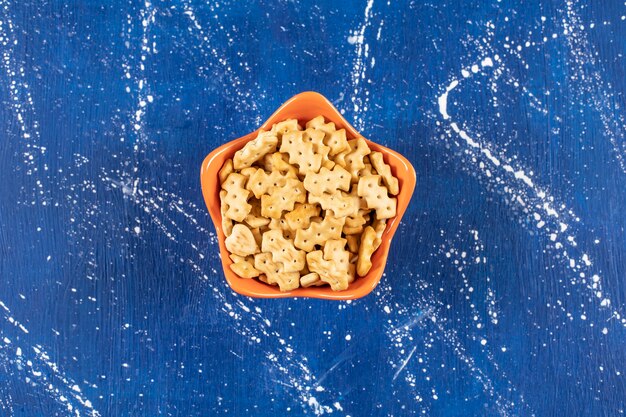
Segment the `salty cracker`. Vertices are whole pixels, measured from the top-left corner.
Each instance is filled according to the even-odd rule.
[[[361,137],[347,141],[349,146],[347,148],[335,155],[334,160],[336,163],[342,166],[347,169],[348,164],[352,161],[352,165],[359,165],[360,161],[360,169],[364,168],[365,160],[364,162],[364,157],[370,153],[369,147],[363,138]]]
[[[267,277],[265,274],[261,274],[260,276],[259,274],[258,280],[268,285],[276,286],[278,285],[277,282],[269,282]]]
[[[303,134],[303,141],[312,143],[314,152],[322,156],[322,160],[327,160],[330,151],[330,147],[326,146],[324,142],[325,134],[324,132],[311,128],[307,128]]]
[[[382,178],[389,191],[390,194],[395,195],[399,194],[399,188],[398,179],[392,175],[390,166],[385,163],[381,152],[372,151],[369,156],[371,162],[376,171]]]
[[[359,179],[357,190],[358,195],[365,199],[368,207],[376,210],[376,215],[377,219],[387,219],[396,215],[396,210],[397,202],[396,198],[390,198],[385,187],[380,185],[381,178],[378,174],[374,176],[366,176]]]
[[[367,144],[363,138],[359,138],[348,141],[349,149],[341,152],[336,155],[334,159],[335,163],[345,168],[352,175],[352,182],[357,182],[359,177],[359,171],[365,168],[364,156],[369,155],[370,150]]]
[[[382,236],[386,228],[387,221],[384,219],[377,219],[371,224],[374,229],[376,233],[376,237],[374,240],[374,250],[375,250],[381,245],[382,241]]]
[[[221,201],[226,203],[225,215],[229,218],[238,222],[242,222],[251,209],[251,205],[247,203],[250,192],[244,188],[247,179],[241,174],[233,172],[229,174],[225,181],[222,185],[222,189],[226,191],[226,193]]]
[[[302,130],[298,123],[298,119],[289,119],[282,121],[273,125],[271,131],[274,132],[278,135],[282,135],[289,131],[298,130]]]
[[[312,119],[307,122],[305,126],[307,128],[314,128],[322,131],[328,133],[332,132],[336,130],[335,124],[333,122],[325,123],[325,119],[321,114]]]
[[[351,227],[351,226],[344,225],[342,231],[345,235],[349,236],[350,235],[356,235],[362,233],[363,229],[363,225]]]
[[[238,172],[245,177],[247,181],[248,181],[251,176],[256,172],[258,168],[254,167],[248,167],[240,170]],[[247,183],[246,181],[246,185],[247,187]]]
[[[253,175],[251,175],[245,187],[252,192],[256,198],[261,198],[262,195],[267,194],[272,194],[274,190],[285,185],[288,179],[291,178],[297,179],[297,175],[288,173],[284,175],[277,171],[274,171],[269,174],[259,167]]]
[[[293,240],[284,238],[281,230],[271,230],[264,233],[261,248],[262,252],[272,254],[272,261],[282,263],[284,272],[298,272],[302,270],[306,264],[305,263],[305,252],[299,250],[294,247]]]
[[[368,273],[372,266],[371,257],[375,249],[374,246],[374,241],[376,238],[376,234],[375,230],[371,226],[367,226],[361,236],[361,240],[358,253],[358,258],[356,267],[357,269],[357,274],[360,276],[364,276]]]
[[[263,252],[255,255],[255,262],[254,267],[265,274],[267,283],[273,284],[274,283],[278,284],[280,291],[289,291],[299,287],[299,280],[300,276],[299,272],[285,272],[281,263],[274,262],[272,259],[272,254]]]
[[[288,225],[291,230],[304,229],[310,227],[311,217],[320,215],[320,207],[316,204],[300,203],[296,203],[293,211],[286,213],[284,217]]]
[[[349,284],[353,282],[356,278],[356,266],[354,263],[350,263],[348,266],[348,282]]]
[[[248,202],[252,207],[250,213],[244,218],[244,222],[251,228],[258,228],[269,224],[271,220],[261,215],[261,201],[255,198],[253,198]]]
[[[236,274],[242,278],[250,279],[251,278],[258,277],[261,272],[255,269],[253,264],[247,261],[240,261],[234,263],[230,265],[231,270]]]
[[[354,254],[358,252],[360,236],[358,235],[347,235],[345,239],[346,239],[349,251]]]
[[[322,281],[319,276],[319,274],[313,272],[301,276],[300,279],[300,285],[303,287],[319,286],[326,285],[326,282]]]
[[[321,222],[312,222],[307,229],[300,229],[296,230],[296,235],[294,243],[297,248],[304,250],[308,252],[313,251],[316,245],[323,245],[328,239],[337,239],[341,238],[341,233],[345,220],[343,217],[338,218],[326,213],[326,215]]]
[[[331,194],[327,193],[320,194],[322,195],[309,194],[308,199],[309,203],[318,203],[325,210],[329,210],[333,212],[335,217],[342,217],[354,215],[358,213],[360,202],[359,198],[354,194],[349,194],[342,191]]]
[[[341,263],[336,261],[324,259],[323,253],[320,249],[316,251],[310,252],[306,255],[307,265],[312,272],[319,274],[321,280],[330,284],[332,290],[337,291],[341,291],[347,289],[350,280],[354,278],[350,276],[349,262]]]
[[[233,171],[233,163],[232,159],[228,159],[228,161],[227,159],[220,170],[219,169],[218,176],[220,181],[220,185],[223,184],[226,179]]]
[[[289,178],[282,187],[274,187],[270,196],[266,194],[261,196],[261,210],[263,216],[277,219],[281,217],[283,211],[292,211],[296,202],[303,203],[306,201],[306,192],[301,181],[297,179]]]
[[[290,239],[295,239],[295,230],[290,227],[288,222],[283,218],[277,219],[273,218],[270,222],[268,226],[269,230],[280,230],[285,238]]]
[[[325,123],[324,116],[317,116],[306,124],[306,129],[314,128],[325,133],[324,143],[330,148],[329,154],[332,156],[350,148],[347,141],[345,129],[337,130],[333,122]]]
[[[351,268],[350,261],[351,253],[345,249],[347,240],[342,238],[342,239],[329,239],[324,246],[323,253],[324,260],[333,261],[334,263],[335,270],[339,272],[339,276],[341,276],[341,280],[346,279],[348,283],[352,282],[355,277],[355,268]],[[338,278],[333,274],[332,280]],[[331,281],[327,281],[332,286]]]
[[[334,193],[338,190],[349,191],[351,183],[351,177],[349,172],[339,165],[336,165],[330,170],[322,166],[319,173],[311,172],[307,173],[303,181],[304,187],[310,194],[320,195],[324,193]]]
[[[228,236],[232,233],[233,223],[232,219],[228,218],[226,213],[227,213],[229,207],[225,199],[226,199],[227,191],[225,190],[220,190],[220,210],[222,219],[221,223],[224,234]]]
[[[345,161],[346,163],[345,168],[351,173],[353,182],[358,181],[359,175],[359,171],[365,167],[364,157],[370,153],[370,150],[367,144],[363,138],[359,138],[352,140],[348,141],[350,146],[351,152],[345,156]]]
[[[287,173],[294,177],[297,175],[297,169],[292,165],[288,163],[289,154],[285,154],[278,152],[276,152],[271,154],[265,155],[263,165],[265,171],[272,172],[277,171],[284,174]]]
[[[278,138],[275,132],[260,131],[255,139],[249,142],[240,150],[235,153],[233,160],[233,165],[236,170],[239,170],[250,166],[257,161],[261,159],[268,153],[274,152],[278,143]]]
[[[347,264],[349,263],[349,252],[345,248],[347,241],[345,238],[340,238],[338,239],[330,239],[326,242],[324,246],[323,253],[324,259],[329,260],[336,261],[337,265],[339,269],[347,268]]]
[[[322,163],[321,167],[331,170],[336,166],[335,162],[329,159],[326,159],[322,161]]]
[[[353,215],[346,217],[346,221],[345,225],[349,227],[356,227],[364,225],[369,219],[369,215],[370,209],[359,209],[357,213]]]
[[[254,255],[242,256],[234,254],[229,254],[229,258],[231,259],[233,263],[242,262],[250,262],[252,265],[254,262]]]
[[[252,234],[253,234],[255,241],[259,247],[261,246],[262,242],[262,235],[266,230],[266,226],[259,228],[252,228],[250,229]]]
[[[331,132],[327,132],[324,142],[330,149],[329,155],[333,156],[336,155],[345,150],[349,149],[349,145],[346,137],[346,133],[345,129],[342,129]]]
[[[259,252],[259,248],[250,229],[244,225],[239,223],[234,225],[231,235],[225,239],[225,245],[229,252],[243,257],[255,254]]]
[[[322,160],[322,155],[314,153],[313,143],[304,140],[304,135],[302,131],[289,131],[283,134],[280,152],[285,152],[289,154],[289,164],[297,164],[299,174],[303,175],[310,171],[318,172],[321,166]]]
[[[365,167],[359,171],[359,176],[377,175],[377,173],[376,171],[370,163],[364,163]]]

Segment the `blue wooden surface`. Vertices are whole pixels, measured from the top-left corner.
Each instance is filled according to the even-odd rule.
[[[19,416],[204,416],[343,415],[347,416],[620,415],[626,406],[626,216],[625,67],[626,8],[622,2],[455,1],[411,2],[364,1],[270,2],[132,1],[84,2],[1,0],[0,11],[0,414]],[[285,100],[306,89],[324,93],[365,136],[405,154],[417,170],[417,190],[393,243],[384,279],[370,296],[350,303],[309,300],[256,300],[238,296],[225,285],[218,260],[216,239],[199,191],[199,165],[206,154],[219,145],[253,130]]]

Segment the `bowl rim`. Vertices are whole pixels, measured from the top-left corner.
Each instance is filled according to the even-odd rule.
[[[370,271],[366,276],[357,278],[362,283],[357,287],[352,285],[343,291],[331,291],[327,288],[318,287],[298,288],[291,291],[281,292],[276,287],[261,283],[263,290],[250,289],[236,280],[250,281],[236,275],[230,268],[231,261],[224,243],[226,237],[221,229],[222,219],[219,204],[215,204],[215,189],[219,193],[219,187],[216,174],[213,181],[217,186],[211,184],[211,172],[218,172],[223,162],[216,168],[215,163],[223,158],[226,153],[233,153],[242,148],[249,141],[255,138],[260,130],[268,130],[274,123],[288,117],[282,116],[286,109],[299,102],[314,102],[325,109],[340,121],[340,127],[345,129],[349,137],[363,137],[343,116],[326,97],[317,92],[308,91],[297,94],[286,101],[256,130],[216,148],[205,157],[202,163],[200,175],[202,193],[214,227],[220,249],[219,253],[225,278],[231,289],[239,294],[256,298],[292,298],[296,297],[338,300],[358,299],[371,293],[380,281],[384,272],[392,239],[408,206],[416,184],[416,174],[412,165],[403,155],[384,146],[364,138],[370,148],[384,154],[387,163],[391,166],[390,159],[395,159],[392,170],[396,168],[398,162],[404,170],[404,176],[396,175],[401,182],[396,215],[387,221],[381,244],[375,253],[380,264],[376,271]],[[328,114],[321,114],[328,120]]]

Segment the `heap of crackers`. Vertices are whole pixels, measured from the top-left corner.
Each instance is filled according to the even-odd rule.
[[[257,278],[268,285],[277,285],[282,292],[302,287],[329,285],[334,292],[344,290],[359,276],[366,276],[372,265],[371,256],[380,245],[387,219],[395,217],[399,184],[380,152],[371,151],[363,137],[347,140],[345,129],[336,129],[334,123],[326,123],[321,115],[307,122],[304,130],[294,118],[274,124],[270,131],[260,131],[257,137],[235,153],[234,158],[227,160],[219,172],[222,228],[226,236],[225,245],[230,254],[232,271],[242,278]]]

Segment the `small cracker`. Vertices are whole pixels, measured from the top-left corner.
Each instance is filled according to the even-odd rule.
[[[344,238],[346,239],[349,251],[353,253],[357,253],[358,252],[360,236],[358,235],[349,235]]]
[[[356,271],[359,276],[364,276],[368,273],[372,266],[371,257],[374,251],[374,241],[376,238],[376,232],[371,226],[367,226],[361,236],[361,240],[358,254],[357,267]]]
[[[254,262],[254,256],[250,255],[251,256],[245,256],[245,257],[234,254],[229,254],[229,258],[231,259],[233,263],[242,262],[248,261],[252,263]]]
[[[280,136],[289,131],[298,130],[302,130],[298,123],[298,119],[288,119],[283,121],[282,121],[273,125],[271,131],[275,133]]]
[[[231,270],[240,277],[243,278],[249,279],[254,277],[258,277],[261,272],[254,268],[253,264],[247,261],[240,261],[230,265]]]
[[[259,199],[254,198],[249,201],[249,203],[252,207],[250,213],[244,218],[244,222],[251,228],[258,228],[269,224],[271,220],[261,215],[261,203]]]
[[[248,167],[240,170],[239,169],[239,173],[245,177],[246,177],[246,180],[248,181],[251,176],[257,171],[257,168],[255,167]],[[247,186],[247,182],[246,183],[246,188]]]
[[[225,200],[227,194],[227,190],[220,190],[219,197],[220,195],[220,210],[222,219],[221,223],[222,229],[225,235],[225,236],[229,236],[232,232],[233,224],[233,220],[227,217],[228,205]]]
[[[300,203],[296,203],[294,210],[284,215],[286,221],[288,225],[291,230],[302,229],[308,228],[310,226],[311,218],[320,214],[320,207],[316,204]]]
[[[321,286],[326,284],[326,282],[322,281],[317,273],[309,273],[300,277],[300,283],[301,287],[305,287],[303,288],[314,286]]]
[[[293,240],[284,238],[281,230],[271,230],[264,233],[261,248],[262,252],[271,253],[273,262],[282,263],[284,272],[298,272],[304,268],[305,264],[305,252],[302,251],[295,248],[293,244]]]
[[[268,285],[276,286],[278,285],[277,282],[269,282],[267,277],[265,274],[261,274],[260,276],[259,274],[258,280]]]
[[[346,165],[346,169],[351,173],[353,182],[357,182],[359,177],[358,175],[359,171],[365,167],[364,157],[370,153],[370,150],[366,142],[363,138],[360,138],[348,141],[350,146],[351,152],[345,156]]]
[[[397,202],[396,198],[390,198],[385,187],[380,185],[381,177],[377,175],[373,176],[366,176],[359,179],[357,190],[358,195],[365,199],[368,207],[376,210],[376,217],[379,219],[386,219],[394,217],[396,214],[396,208]]]
[[[272,172],[276,171],[284,174],[288,173],[294,178],[297,174],[297,168],[292,165],[288,163],[288,155],[276,152],[268,155],[265,155],[263,164],[265,171]]]
[[[336,130],[334,122],[325,123],[325,119],[321,114],[312,119],[307,122],[305,126],[307,128],[314,128],[322,131],[328,133]]]
[[[313,144],[313,151],[317,154],[321,155],[323,160],[328,160],[328,155],[331,147],[326,146],[324,142],[325,134],[323,131],[317,130],[313,128],[308,128],[304,131],[303,138],[303,142],[309,142]]]
[[[256,198],[261,198],[262,195],[267,194],[273,194],[274,190],[284,186],[289,178],[298,179],[295,175],[288,174],[284,175],[277,171],[274,171],[269,174],[259,167],[252,176],[251,175],[246,185],[246,189],[250,190]]]
[[[331,170],[336,166],[335,162],[329,159],[324,159],[322,162],[321,168],[322,167]]]
[[[322,160],[322,155],[316,154],[314,151],[313,143],[304,140],[304,135],[302,131],[290,131],[283,134],[280,152],[285,152],[289,154],[289,164],[296,164],[298,167],[299,174],[304,175],[309,171],[318,172],[321,166]]]
[[[306,200],[306,192],[301,181],[293,178],[288,178],[283,187],[274,187],[271,195],[261,195],[262,216],[273,218],[280,218],[283,211],[292,211],[296,202],[304,203]]]
[[[343,268],[344,263],[346,266],[349,261],[349,252],[345,250],[347,240],[343,238],[337,239],[330,239],[325,243],[323,251],[324,259],[329,260],[336,261],[339,269]]]
[[[360,204],[359,198],[354,194],[349,194],[342,191],[331,194],[327,193],[320,194],[322,195],[309,194],[308,199],[309,203],[319,203],[323,210],[331,210],[334,214],[335,217],[339,217],[352,216],[358,213]]]
[[[363,229],[363,226],[361,225],[359,226],[353,226],[355,227],[345,226],[343,227],[342,232],[346,235],[356,235],[362,233]]]
[[[232,159],[227,159],[218,173],[218,176],[220,181],[220,185],[224,183],[229,174],[233,172],[233,163]]]
[[[271,219],[271,220],[268,226],[269,230],[281,230],[285,238],[290,239],[295,239],[295,230],[290,227],[288,222],[283,218],[279,219]]]
[[[345,129],[340,129],[326,134],[325,143],[330,149],[329,155],[334,156],[345,150],[349,149],[349,145],[346,137],[346,133]]]
[[[350,173],[340,166],[339,165],[335,165],[332,170],[322,167],[318,173],[312,172],[307,173],[303,181],[304,187],[310,194],[320,195],[324,193],[335,193],[337,190],[350,191],[351,179]]]
[[[299,280],[300,276],[299,272],[284,272],[282,263],[277,263],[272,260],[272,254],[268,253],[259,253],[255,255],[255,262],[254,267],[265,274],[268,283],[276,283],[279,285],[280,291],[289,291],[299,287]]]
[[[357,182],[359,177],[359,171],[366,167],[363,158],[371,152],[366,142],[363,138],[358,138],[348,141],[350,148],[348,151],[344,151],[337,154],[334,161],[345,168],[351,174],[353,182]]]
[[[239,222],[242,222],[253,206],[247,203],[250,192],[244,188],[247,179],[241,174],[233,172],[234,173],[229,174],[225,181],[222,185],[222,189],[226,190],[226,193],[221,201],[226,203],[227,207],[225,214],[227,217]]]
[[[347,141],[345,129],[337,130],[333,122],[325,123],[324,116],[317,116],[306,124],[306,129],[314,128],[325,133],[324,143],[330,148],[329,154],[332,156],[350,148]]]
[[[252,164],[261,159],[268,153],[274,152],[278,143],[278,138],[275,132],[260,131],[255,139],[249,142],[240,150],[236,152],[233,161],[234,169],[239,170],[251,166]]]
[[[348,146],[348,149],[344,149],[344,150],[334,155],[333,162],[345,168],[346,167],[346,163],[345,159],[346,155],[350,152],[350,148]]]
[[[231,235],[225,239],[225,245],[229,252],[243,257],[254,254],[259,252],[259,248],[250,229],[242,224],[235,224],[232,231]]]
[[[395,195],[399,194],[399,188],[398,179],[392,175],[390,166],[384,162],[382,153],[373,151],[369,156],[370,159],[373,166],[382,178],[389,191],[390,194]]]
[[[321,222],[312,222],[307,229],[300,229],[296,230],[296,236],[294,242],[295,246],[298,248],[309,252],[314,250],[315,245],[323,245],[328,239],[338,239],[341,237],[341,233],[345,220],[343,217],[337,218],[331,215],[327,214]]]
[[[262,242],[262,235],[264,231],[265,227],[261,227],[263,228],[254,228],[250,229],[254,237],[255,241],[259,247],[261,246]]]
[[[356,266],[354,263],[350,263],[348,267],[348,282],[349,284],[353,282],[356,278]]]
[[[370,163],[364,163],[365,167],[359,171],[359,176],[377,175],[377,173],[376,171]]]
[[[340,263],[335,261],[324,259],[322,250],[320,250],[310,252],[306,255],[307,265],[311,271],[319,274],[321,280],[330,284],[332,291],[339,291],[347,289],[350,279],[350,275],[349,263]]]
[[[346,221],[345,225],[349,227],[356,227],[364,225],[368,221],[369,217],[369,209],[359,209],[357,213],[353,215],[346,217]]]
[[[376,238],[374,241],[374,250],[375,250],[379,247],[382,242],[382,236],[386,228],[386,225],[387,221],[383,219],[377,219],[371,224],[374,229],[376,233]]]

